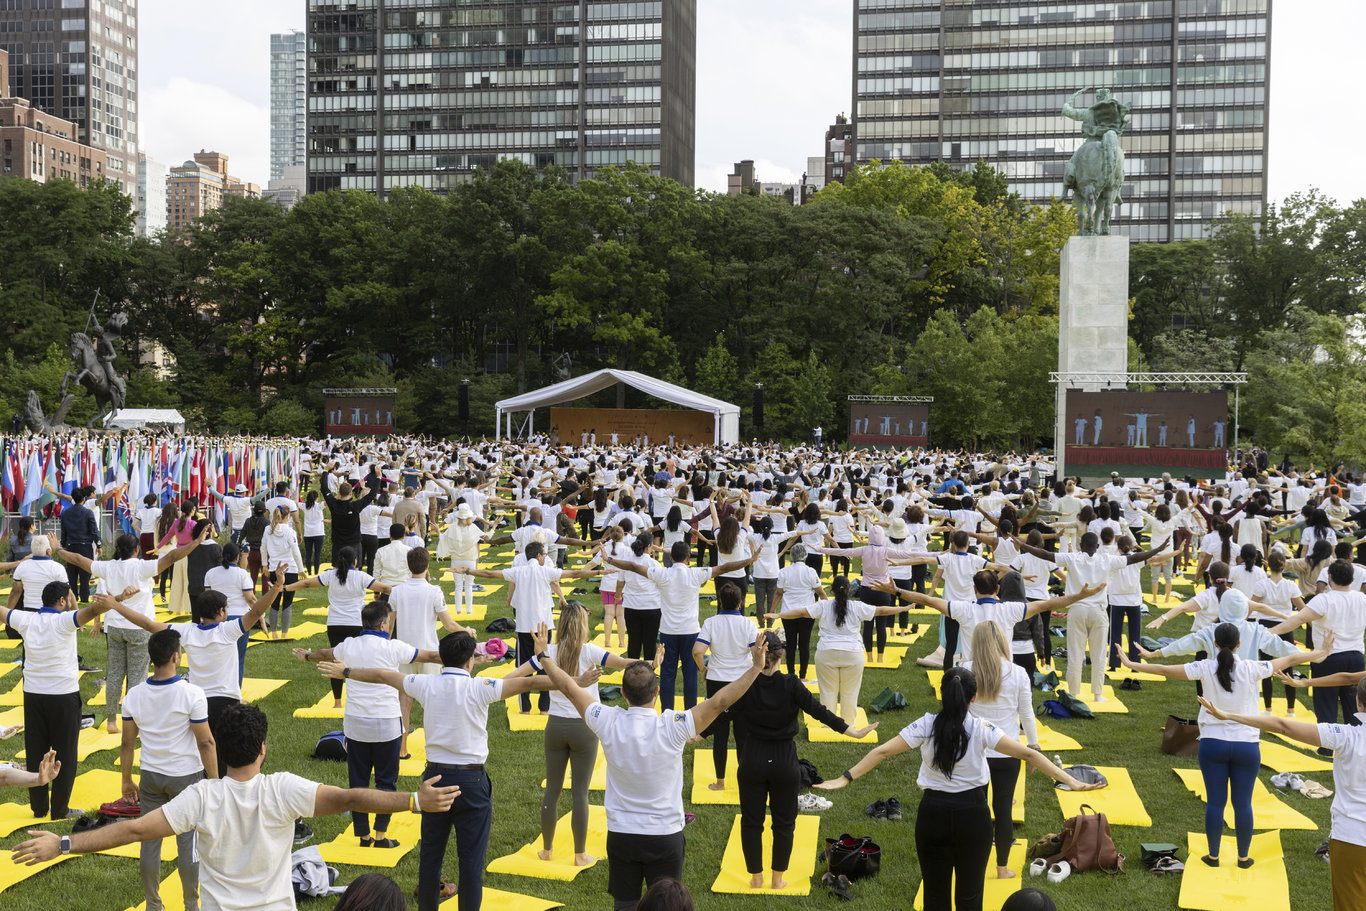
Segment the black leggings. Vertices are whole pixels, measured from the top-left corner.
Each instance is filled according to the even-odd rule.
[[[918,591],[923,593],[924,589],[925,565],[919,564],[912,567],[912,579],[892,579],[898,589],[904,591]],[[910,614],[908,609],[898,614],[893,618],[888,618],[887,625],[890,630],[894,621],[901,631],[906,632],[910,625]]]
[[[992,797],[991,808],[993,819],[997,866],[1006,866],[1014,839],[1013,804],[1016,787],[1022,764],[1021,760],[1007,757],[993,758],[989,757],[987,761],[990,772]]]
[[[960,625],[958,621],[944,617],[945,645],[942,667],[943,671],[947,673],[954,665],[954,660],[958,648],[960,633]]]
[[[782,620],[786,640],[785,645],[787,672],[793,675],[798,657],[800,666],[800,679],[806,679],[808,666],[810,662],[810,645],[815,622],[813,618],[799,618]]]
[[[851,558],[844,556],[830,555],[830,561],[833,574],[840,574],[848,576],[851,569]],[[836,542],[836,546],[840,549],[851,549],[855,546],[851,543]]]
[[[872,620],[863,622],[861,628],[864,651],[870,653],[873,649],[874,633],[876,633],[877,651],[879,655],[885,653],[888,627],[894,618],[890,616],[878,616]],[[859,597],[862,602],[878,607],[894,605],[896,596],[865,587],[860,590]]]
[[[741,716],[729,707],[717,715],[711,724],[702,732],[701,736],[713,738],[713,761],[716,780],[724,780],[726,773],[730,735],[733,730],[736,746],[737,757],[741,754],[746,741]],[[727,685],[729,681],[714,681],[709,679],[705,681],[707,698],[713,696]]]
[[[1030,675],[1030,679],[1032,684],[1032,675],[1039,670],[1035,654],[1032,651],[1025,654],[1013,654],[1012,659],[1013,663],[1022,668]]]
[[[1110,655],[1108,669],[1112,671],[1118,670],[1120,664],[1115,647],[1120,644],[1122,628],[1127,620],[1129,642],[1128,653],[1130,660],[1136,662],[1140,660],[1138,650],[1142,633],[1140,613],[1142,609],[1142,605],[1121,605],[1109,604],[1110,620]]]
[[[61,769],[51,783],[29,789],[30,806],[36,819],[50,815],[53,820],[60,821],[66,818],[78,765],[77,750],[81,718],[81,698],[79,692],[64,694],[42,694],[25,692],[23,696],[23,711],[25,751],[31,768],[36,768],[39,758],[54,749]]]
[[[698,566],[717,566],[717,561],[718,551],[715,545],[707,543],[698,535],[696,549]]]
[[[761,846],[766,809],[771,809],[773,838],[771,870],[778,872],[787,871],[792,850],[800,777],[794,740],[764,741],[749,739],[741,756],[737,775],[741,813],[741,844],[747,870],[751,875],[765,871]]]
[[[1262,697],[1265,708],[1271,711],[1273,700],[1273,682],[1271,677],[1267,677],[1262,682]],[[1295,689],[1287,684],[1283,687],[1287,710],[1293,708],[1295,704]],[[1284,633],[1280,638],[1288,642],[1294,642],[1293,633]],[[1271,627],[1277,625],[1277,621],[1259,620],[1262,626]],[[1268,661],[1274,657],[1264,652],[1259,652],[1259,660]]]
[[[362,627],[358,625],[327,625],[327,635],[329,643],[329,648],[334,648],[347,639],[361,635]],[[343,680],[333,678],[330,682],[334,700],[341,700],[343,691]]]
[[[627,658],[651,661],[655,655],[661,618],[661,610],[656,609],[638,610],[626,608],[623,612],[628,641]]]
[[[959,793],[927,790],[923,793],[917,812],[915,834],[916,848],[922,876],[925,911],[982,911],[985,873],[990,858],[993,835],[991,817],[986,798],[986,786]]]
[[[367,574],[373,575],[375,557],[378,547],[378,536],[366,534],[361,536],[361,551],[360,564]]]
[[[823,555],[816,553],[808,553],[804,562],[809,566],[816,570],[818,575],[823,571]]]

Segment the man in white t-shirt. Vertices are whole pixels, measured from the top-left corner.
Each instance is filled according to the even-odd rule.
[[[35,613],[0,607],[0,622],[16,630],[24,638],[23,694],[25,749],[29,764],[54,749],[60,769],[50,788],[45,784],[30,788],[29,801],[36,818],[47,815],[57,821],[83,812],[68,807],[77,768],[77,747],[80,728],[81,705],[76,637],[81,627],[114,607],[115,598],[106,594],[95,594],[90,605],[76,610],[77,602],[66,579],[49,581],[40,591],[41,606]]]
[[[268,515],[274,516],[277,509],[282,507],[291,513],[296,533],[300,538],[304,536],[298,501],[291,495],[288,481],[278,481],[275,486],[275,495],[265,501]]]
[[[182,652],[180,634],[165,628],[149,637],[147,649],[155,670],[145,685],[131,689],[123,702],[122,713],[124,724],[120,760],[123,799],[140,804],[140,816],[148,816],[201,779],[219,777],[215,742],[209,727],[207,700],[204,690],[177,674]],[[177,864],[185,908],[192,909],[198,905],[198,865],[193,832],[177,835]],[[163,909],[159,888],[161,876],[162,840],[152,839],[142,842],[139,867],[148,910]],[[134,750],[141,740],[138,783],[133,780]]]
[[[461,788],[440,786],[429,778],[417,792],[387,792],[362,788],[346,790],[313,782],[288,772],[261,774],[266,754],[267,717],[259,708],[245,703],[230,707],[221,717],[216,747],[226,756],[228,777],[198,781],[152,814],[65,837],[41,830],[13,849],[14,861],[31,865],[46,862],[63,854],[99,852],[137,842],[193,832],[198,836],[200,907],[205,911],[248,909],[255,911],[295,911],[291,871],[291,850],[296,817],[332,815],[350,811],[398,813],[408,810],[439,814],[450,808]]]
[[[445,809],[423,812],[418,879],[418,911],[437,911],[442,867],[452,827],[457,838],[459,906],[463,911],[478,911],[482,898],[482,879],[492,818],[491,782],[485,768],[489,755],[487,729],[489,707],[500,700],[535,690],[547,691],[553,685],[545,675],[502,679],[470,676],[475,660],[475,638],[464,631],[445,635],[438,648],[443,667],[440,675],[402,675],[396,671],[374,668],[354,668],[339,662],[321,664],[320,669],[326,676],[391,686],[424,705],[427,765],[423,779],[443,785],[456,785],[459,799]],[[595,668],[588,683],[596,680],[599,671]]]
[[[628,709],[603,705],[578,686],[565,670],[557,666],[540,639],[536,643],[537,657],[557,689],[566,695],[600,740],[608,766],[605,805],[607,819],[608,891],[613,897],[615,911],[632,911],[640,900],[642,888],[664,878],[682,879],[684,851],[683,772],[682,752],[687,743],[746,692],[764,667],[766,656],[765,636],[751,650],[753,663],[744,675],[689,710],[656,714],[652,705],[660,690],[651,665],[639,660],[624,669],[622,688]]]

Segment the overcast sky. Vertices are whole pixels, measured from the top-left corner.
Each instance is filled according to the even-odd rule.
[[[722,192],[734,162],[752,157],[761,180],[794,182],[805,169],[807,157],[819,154],[825,130],[837,113],[849,112],[851,92],[852,0],[699,0],[697,185]],[[144,151],[166,164],[178,164],[201,148],[229,154],[231,174],[264,185],[269,175],[269,34],[304,28],[305,0],[142,0],[140,19],[140,117]],[[1299,0],[1278,4],[1273,29],[1270,166],[1272,200],[1315,186],[1343,204],[1366,196],[1366,174],[1360,151],[1366,132],[1350,108],[1362,35],[1366,33],[1366,4],[1357,0]]]

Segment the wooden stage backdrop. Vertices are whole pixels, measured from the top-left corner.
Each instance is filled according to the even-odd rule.
[[[611,444],[611,433],[617,433],[619,444],[628,445],[638,437],[647,438],[652,445],[666,444],[670,435],[674,434],[676,444],[712,444],[715,434],[715,417],[710,413],[693,410],[642,409],[614,409],[551,407],[550,412],[550,434],[553,440],[557,435],[560,444],[581,445],[584,434],[595,432],[598,445]]]

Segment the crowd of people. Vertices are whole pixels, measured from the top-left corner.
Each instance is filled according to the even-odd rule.
[[[160,840],[175,834],[186,908],[293,907],[288,850],[309,817],[349,811],[358,844],[388,848],[393,814],[421,812],[417,907],[429,911],[454,894],[462,911],[479,908],[493,813],[487,714],[493,704],[519,696],[521,713],[547,713],[540,859],[553,861],[559,800],[570,770],[572,863],[588,866],[588,788],[599,747],[605,757],[608,887],[615,908],[681,907],[685,829],[683,754],[688,744],[711,738],[716,791],[727,787],[730,742],[735,742],[744,863],[753,889],[785,887],[802,787],[795,742],[800,714],[856,741],[877,727],[856,724],[865,666],[883,664],[889,635],[907,627],[909,606],[938,612],[937,648],[918,662],[943,672],[939,704],[820,787],[838,790],[903,751],[920,750],[915,837],[928,910],[980,908],[986,876],[1009,878],[1010,802],[1024,764],[1075,790],[1091,789],[1038,751],[1031,691],[1035,672],[1052,669],[1049,617],[1066,616],[1066,690],[1100,705],[1108,673],[1119,667],[1196,682],[1202,695],[1199,760],[1208,795],[1206,865],[1219,866],[1224,807],[1233,804],[1237,867],[1251,866],[1252,797],[1261,729],[1301,741],[1334,758],[1336,787],[1330,848],[1335,909],[1366,907],[1366,769],[1358,713],[1366,709],[1366,571],[1355,547],[1366,522],[1366,478],[1249,464],[1210,483],[1172,477],[1120,478],[1087,489],[1038,456],[743,446],[652,448],[395,440],[302,441],[298,476],[220,494],[226,520],[218,527],[204,502],[146,500],[130,517],[131,531],[104,542],[91,508],[109,508],[109,491],[76,488],[51,535],[30,518],[12,521],[5,570],[14,577],[0,620],[22,642],[24,742],[33,770],[0,772],[0,785],[27,786],[35,818],[68,819],[82,714],[77,632],[90,625],[107,641],[106,730],[122,732],[123,797],[141,804],[139,819],[65,836],[38,832],[13,850],[24,863],[142,841],[141,874],[149,908],[159,907]],[[288,636],[295,591],[325,591],[327,646],[293,650],[330,679],[347,746],[348,789],[261,769],[268,749],[266,714],[241,700],[249,635]],[[500,676],[478,673],[498,656],[473,625],[475,591],[483,584],[505,584],[516,633],[515,670]],[[1190,634],[1145,647],[1143,568],[1171,608],[1148,619],[1148,630],[1192,613]],[[417,792],[397,792],[414,702],[422,706],[426,764]],[[1272,716],[1273,681],[1313,687],[1314,724]],[[600,591],[605,647],[590,642],[594,615],[562,586],[580,579]],[[620,671],[625,709],[600,701],[597,680],[604,670]],[[387,886],[367,875],[352,886],[382,908]],[[454,595],[432,582],[435,560],[450,566]],[[451,884],[441,875],[453,832],[458,876]],[[1187,601],[1172,596],[1183,573],[1201,590]],[[511,544],[511,565],[492,569],[486,557]],[[1153,658],[1194,654],[1191,664],[1151,664]],[[766,818],[773,834],[768,857],[760,850]],[[156,588],[173,622],[157,619]],[[712,585],[717,609],[702,619]],[[1308,662],[1310,678],[1287,674]]]

